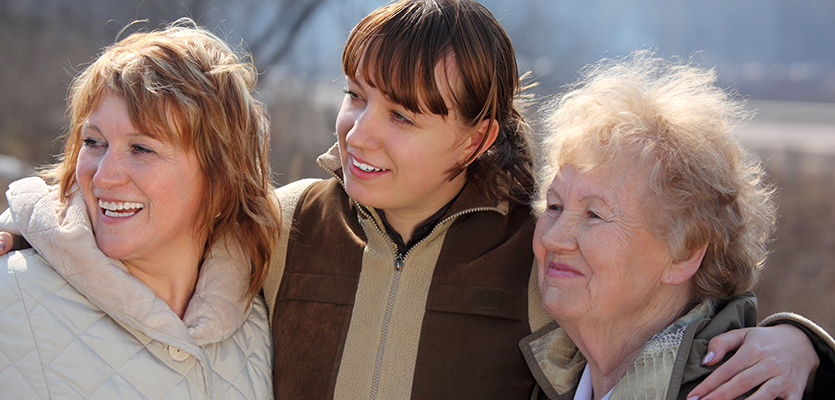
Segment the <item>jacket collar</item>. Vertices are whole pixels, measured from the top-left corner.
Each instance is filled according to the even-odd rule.
[[[58,186],[48,186],[39,178],[26,178],[10,184],[7,194],[11,215],[21,233],[53,269],[65,278],[68,283],[119,323],[138,330],[155,339],[166,337],[197,345],[218,342],[231,336],[243,323],[249,315],[248,298],[245,294],[249,283],[249,260],[232,241],[223,240],[213,246],[201,267],[195,290],[182,320],[149,288],[130,274],[121,261],[107,257],[98,249],[80,192],[76,190],[66,204],[59,201]]]
[[[585,358],[571,339],[556,322],[553,322],[521,340],[519,344],[530,370],[543,392],[551,399],[572,398],[587,362]],[[715,305],[709,301],[705,301],[693,308],[689,312],[649,340],[630,367],[614,388],[612,398],[622,398],[615,394],[638,393],[659,393],[664,396],[673,371],[673,365],[686,327],[696,321],[712,317]]]

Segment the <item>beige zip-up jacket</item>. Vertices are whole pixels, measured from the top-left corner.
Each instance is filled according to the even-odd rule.
[[[551,320],[541,309],[531,248],[534,220],[527,205],[494,204],[468,185],[431,233],[406,254],[399,254],[375,211],[349,199],[342,185],[337,147],[318,159],[321,165],[334,175],[334,179],[299,181],[276,190],[286,224],[281,243],[265,286],[265,295],[270,306],[276,347],[275,385],[277,398],[332,399],[411,399],[478,398],[528,399],[535,384],[516,345],[519,339]]]

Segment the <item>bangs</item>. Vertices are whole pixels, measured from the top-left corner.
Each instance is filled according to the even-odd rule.
[[[430,2],[421,4],[393,4],[383,8],[363,19],[352,31],[346,43],[343,53],[343,71],[349,79],[364,79],[370,86],[379,90],[389,99],[416,113],[430,113],[446,116],[449,112],[437,82],[449,82],[449,76],[435,77],[436,65],[444,60],[452,48],[450,24],[454,17]],[[449,87],[455,101],[456,91]]]
[[[98,73],[100,83],[93,83],[97,88],[93,90],[93,99],[97,98],[105,91],[111,91],[120,97],[125,103],[130,120],[134,127],[142,133],[156,140],[173,144],[181,148],[190,148],[192,140],[189,127],[190,123],[187,110],[183,110],[183,105],[187,108],[193,101],[180,93],[182,89],[169,82],[175,80],[162,64],[167,59],[158,55],[165,54],[165,50],[159,46],[148,46],[143,50],[146,54],[129,48],[114,52],[108,56],[104,56],[99,60]],[[157,56],[157,64],[152,63],[151,56]]]

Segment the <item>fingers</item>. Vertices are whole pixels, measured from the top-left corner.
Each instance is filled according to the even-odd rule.
[[[780,375],[779,366],[774,363],[770,363],[764,360],[751,367],[740,372],[718,386],[706,395],[694,394],[701,389],[696,388],[688,395],[688,399],[698,396],[700,400],[732,400],[744,395],[754,388],[758,389],[750,396],[746,398],[750,400],[770,400],[778,398],[788,400],[801,400],[803,389],[798,384]],[[725,377],[730,370],[724,371],[717,370],[713,373],[719,372]],[[768,377],[765,383],[763,383],[763,377]],[[762,383],[761,387],[756,387]]]
[[[13,239],[12,235],[6,232],[0,232],[0,255],[4,255],[13,248]]]
[[[750,328],[743,328],[730,331],[712,338],[708,345],[708,352],[702,362],[705,365],[711,366],[716,364],[723,359],[728,352],[735,351],[741,347]]]
[[[748,370],[755,364],[757,350],[747,349],[749,352],[737,353],[711,373],[708,377],[689,393],[687,398],[710,399],[715,400],[734,399],[765,381],[762,379],[753,383],[753,378],[760,376]],[[723,359],[725,354],[738,348],[744,340],[745,332],[742,330],[732,331],[733,335],[725,334],[715,337],[709,344],[708,354],[702,362],[706,365],[714,365]],[[709,360],[712,351],[715,355],[712,360]]]
[[[726,353],[736,351],[733,356],[715,370],[701,383],[688,394],[688,399],[714,400],[734,399],[756,388],[750,399],[801,399],[811,372],[818,364],[817,356],[811,343],[804,333],[791,325],[783,324],[774,327],[764,328],[749,328],[732,331],[716,337],[709,343],[708,354],[702,362],[707,365],[714,365],[722,360]]]
[[[792,387],[791,383],[786,379],[782,377],[775,377],[775,378],[765,383],[753,394],[746,399],[751,400],[771,400],[775,399],[794,400],[802,400],[803,388],[801,388],[794,386],[794,390],[781,390],[781,388],[787,388]],[[705,400],[710,400],[710,398],[706,398]]]

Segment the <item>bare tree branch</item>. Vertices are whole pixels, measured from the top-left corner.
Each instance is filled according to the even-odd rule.
[[[253,35],[252,48],[260,54],[258,61],[259,66],[263,67],[276,64],[288,54],[299,33],[305,24],[320,6],[328,0],[287,0],[282,2],[279,10],[268,25],[268,28],[258,35]],[[278,43],[271,48],[271,43]]]

